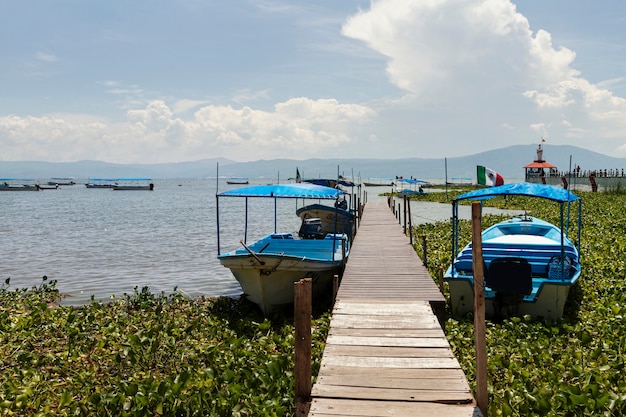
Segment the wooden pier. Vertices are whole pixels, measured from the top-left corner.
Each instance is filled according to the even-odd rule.
[[[333,311],[327,340],[318,377],[312,389],[312,401],[308,416],[312,417],[349,416],[396,416],[477,417],[482,415],[472,395],[466,377],[452,351],[443,331],[441,319],[445,300],[439,289],[413,248],[397,220],[384,202],[367,203],[342,279]]]

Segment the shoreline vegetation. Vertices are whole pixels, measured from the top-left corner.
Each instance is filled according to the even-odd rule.
[[[254,305],[240,298],[190,298],[175,289],[172,294],[153,294],[145,287],[106,303],[97,302],[77,307],[59,305],[55,281],[43,280],[38,288],[12,289],[8,278],[0,288],[0,415],[33,415],[188,416],[193,415],[294,416],[294,333],[292,312],[285,311],[265,319]],[[626,267],[624,262],[626,225],[626,193],[621,188],[602,193],[574,192],[584,200],[581,258],[584,273],[570,294],[562,322],[546,322],[523,317],[487,322],[489,397],[489,416],[626,415],[626,376],[623,372],[626,353]],[[470,315],[446,320],[446,334],[471,386],[475,387],[473,321]],[[435,278],[450,261],[451,249],[449,221],[414,226],[414,236],[426,236],[430,274]],[[484,202],[490,206],[508,209],[526,209],[530,214],[558,224],[558,207],[553,203],[517,197]],[[312,374],[317,376],[330,321],[330,305],[316,305],[312,319]],[[415,197],[414,201],[435,201],[446,203],[467,189]],[[471,240],[471,222],[461,221],[462,241]],[[502,220],[503,216],[483,216],[483,228]]]
[[[65,416],[219,416],[275,416],[294,415],[294,341],[293,318],[287,314],[263,318],[254,305],[244,300],[225,297],[190,299],[180,292],[155,295],[146,287],[105,304],[98,302],[76,307],[58,305],[59,295],[55,281],[47,282],[46,277],[38,288],[9,290],[7,281],[0,291],[0,344],[2,358],[0,362],[0,415]],[[313,372],[317,374],[330,319],[327,307],[313,314],[312,331]]]

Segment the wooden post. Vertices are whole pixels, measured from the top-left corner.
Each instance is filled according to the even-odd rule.
[[[312,361],[311,332],[312,302],[312,278],[305,278],[294,284],[294,313],[295,335],[295,394],[296,416],[307,416],[310,406],[310,402],[312,374],[311,365]]]
[[[482,242],[481,233],[482,229],[481,220],[481,202],[472,202],[472,246],[474,289],[474,315],[475,337],[476,359],[476,381],[477,403],[484,417],[487,417],[488,406],[487,377],[487,360],[486,337],[485,312],[484,273],[484,267],[482,249]]]
[[[425,235],[422,235],[422,241],[423,259],[423,265],[426,267],[428,267],[427,256],[427,239]]]
[[[397,217],[399,224],[401,224],[401,220],[400,216],[401,214],[401,205],[402,204],[398,203],[397,210]]]
[[[403,197],[403,204],[404,202],[403,208],[404,206],[403,215],[403,229],[405,236],[407,232],[407,197],[405,194]]]
[[[440,290],[443,294],[444,290],[444,280],[443,278],[444,274],[444,270],[443,266],[440,266],[439,274],[438,278],[438,282]]]
[[[332,302],[333,308],[336,301],[336,299],[339,287],[339,277],[336,273],[333,277],[333,287]]]
[[[410,244],[413,245],[413,236],[412,223],[411,208],[411,204],[409,199],[408,204],[408,216],[409,228],[409,232]]]

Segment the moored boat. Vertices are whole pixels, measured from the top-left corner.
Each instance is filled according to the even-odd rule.
[[[231,177],[226,180],[227,184],[236,185],[244,185],[249,184],[249,179],[246,177]]]
[[[400,198],[406,196],[408,197],[416,195],[423,195],[427,193],[423,189],[424,186],[431,185],[428,181],[414,179],[414,178],[407,179],[403,178],[399,178],[395,187],[395,191]]]
[[[303,278],[313,278],[313,295],[318,296],[329,289],[333,276],[341,274],[349,253],[348,235],[342,234],[319,234],[317,227],[314,234],[309,232],[308,227],[310,222],[304,221],[299,233],[277,233],[276,216],[274,216],[274,232],[252,243],[246,243],[247,229],[244,238],[240,242],[242,247],[223,254],[220,248],[219,215],[220,199],[224,197],[245,197],[246,227],[247,225],[248,199],[252,197],[261,198],[273,198],[276,204],[276,199],[303,199],[332,200],[344,193],[340,190],[306,183],[290,184],[263,185],[230,190],[217,194],[218,244],[218,259],[223,266],[228,267],[241,286],[246,298],[258,305],[262,312],[267,315],[279,306],[293,303],[294,292],[293,284]]]
[[[338,200],[334,206],[317,203],[306,205],[296,210],[296,213],[303,221],[307,219],[320,219],[322,233],[327,234],[345,233],[350,239],[353,236],[356,214],[355,210],[349,208],[343,204],[346,200]]]
[[[109,189],[113,188],[113,187],[116,183],[117,179],[111,178],[89,178],[87,183],[84,184],[86,188]]]
[[[71,186],[76,184],[74,180],[74,178],[68,177],[52,177],[47,183],[48,185],[55,186]]]
[[[8,178],[0,178],[0,191],[40,191],[41,189],[39,185],[32,179]]]
[[[561,215],[560,226],[526,215],[514,217],[491,226],[481,233],[482,251],[484,265],[485,307],[487,316],[498,317],[527,314],[533,317],[554,320],[561,319],[570,289],[579,279],[581,272],[579,257],[581,206],[579,197],[566,190],[548,185],[525,183],[515,183],[473,191],[457,197],[453,202],[452,226],[453,230],[453,261],[443,277],[449,286],[451,312],[456,316],[473,311],[474,297],[473,255],[471,242],[457,253],[459,235],[458,230],[458,202],[466,200],[478,200],[500,196],[521,196],[534,197],[555,201],[561,205]],[[564,205],[578,201],[578,236],[576,245],[568,236],[569,220],[565,218]]]
[[[152,191],[154,188],[151,178],[118,178],[116,182],[112,187],[113,190],[148,190]]]

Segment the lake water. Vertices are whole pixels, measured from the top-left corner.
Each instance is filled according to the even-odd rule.
[[[0,236],[2,243],[0,254],[0,284],[10,277],[10,288],[21,288],[41,285],[43,275],[57,281],[57,288],[67,296],[63,303],[77,305],[88,303],[92,297],[103,301],[114,295],[132,294],[136,288],[148,286],[153,293],[183,291],[191,296],[235,296],[241,294],[241,288],[228,269],[223,267],[217,259],[216,179],[180,179],[176,180],[154,180],[155,191],[115,191],[108,189],[88,189],[80,182],[76,185],[38,192],[0,192],[1,215]],[[238,198],[222,198],[220,202],[220,244],[222,253],[239,247],[244,234],[245,200]],[[249,199],[248,242],[273,231],[274,202],[270,199]],[[413,224],[449,219],[452,211],[449,204],[425,203],[412,203]],[[292,200],[278,201],[278,231],[297,232],[300,220],[295,216],[296,202]],[[368,202],[384,199],[376,194],[387,190],[375,186],[368,191]],[[220,180],[220,191],[239,186],[231,186]],[[470,218],[469,210],[461,216]]]

